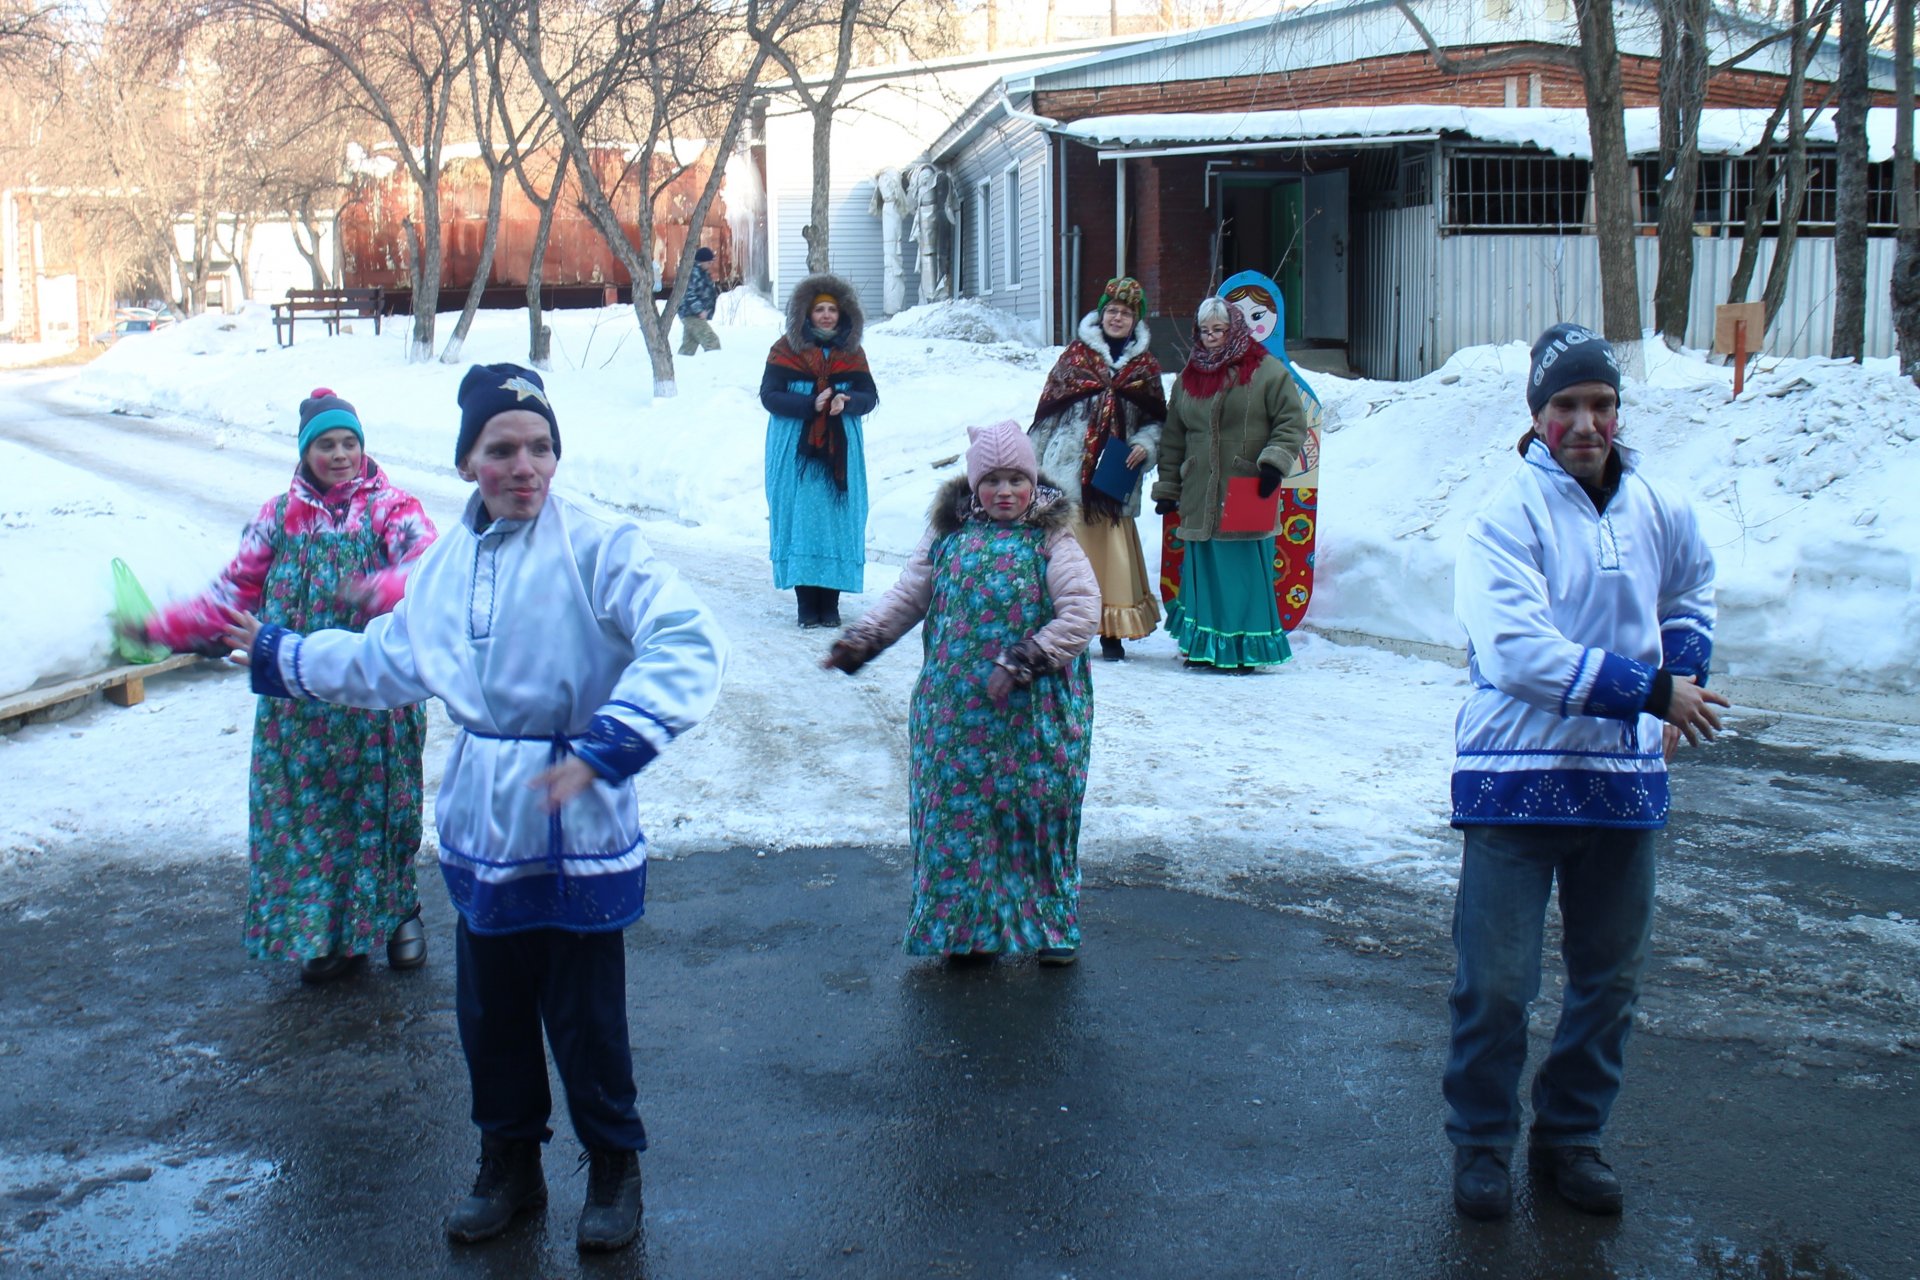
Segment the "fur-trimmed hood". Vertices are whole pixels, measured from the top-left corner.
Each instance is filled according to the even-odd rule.
[[[864,330],[864,314],[856,291],[842,279],[830,273],[811,274],[798,283],[790,295],[786,310],[786,336],[790,345],[797,351],[816,345],[809,335],[809,316],[813,299],[821,293],[831,294],[838,300],[841,314],[838,330],[844,337],[843,350],[851,351],[861,347]]]
[[[988,519],[971,489],[966,475],[962,474],[950,478],[938,491],[928,513],[929,524],[938,538],[957,532],[970,518]],[[1074,513],[1074,504],[1059,487],[1043,474],[1036,486],[1034,502],[1017,523],[1041,528],[1049,532],[1070,527]]]
[[[1150,330],[1144,318],[1137,318],[1133,334],[1117,359],[1113,357],[1105,335],[1101,327],[1101,313],[1096,309],[1082,318],[1077,333],[1080,340],[1106,360],[1116,370],[1149,349],[1151,339]]]

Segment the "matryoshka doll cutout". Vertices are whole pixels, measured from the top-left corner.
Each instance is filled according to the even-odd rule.
[[[1292,471],[1282,480],[1282,496],[1275,537],[1274,581],[1278,611],[1283,630],[1293,631],[1303,619],[1312,595],[1317,512],[1318,471],[1322,406],[1317,396],[1288,360],[1285,349],[1284,300],[1276,283],[1257,272],[1242,272],[1228,278],[1219,288],[1219,296],[1241,310],[1254,337],[1289,369],[1307,407],[1310,429]],[[1164,517],[1161,580],[1162,601],[1169,603],[1178,595],[1184,546],[1177,536],[1178,514]]]

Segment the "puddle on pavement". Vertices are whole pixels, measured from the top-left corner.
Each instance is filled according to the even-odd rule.
[[[0,1269],[57,1262],[66,1273],[138,1270],[159,1263],[198,1237],[234,1226],[253,1207],[276,1172],[273,1162],[230,1154],[194,1154],[151,1147],[69,1161],[56,1155],[0,1155]]]

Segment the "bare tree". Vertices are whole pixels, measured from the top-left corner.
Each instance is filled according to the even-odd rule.
[[[664,310],[654,304],[658,278],[650,254],[655,229],[654,198],[681,170],[674,146],[686,133],[703,138],[708,175],[686,220],[694,228],[702,226],[723,182],[725,163],[740,133],[768,57],[767,40],[782,33],[801,0],[747,0],[734,11],[691,0],[659,0],[626,8],[567,12],[565,27],[550,41],[541,0],[489,0],[488,20],[515,50],[567,150],[581,188],[583,211],[631,279],[633,308],[651,360],[655,394],[665,397],[677,392],[669,327],[699,245],[697,234],[687,237]],[[593,139],[604,115],[616,117],[625,134],[630,159],[613,182],[603,180]],[[629,174],[638,176],[637,244],[629,240],[612,197]],[[748,46],[738,60],[732,56],[740,40]]]
[[[465,31],[465,0],[415,0],[402,7],[379,0],[341,0],[319,7],[302,0],[208,0],[204,8],[187,11],[211,22],[247,20],[276,25],[327,56],[354,86],[357,106],[384,128],[420,199],[420,215],[404,222],[410,250],[408,265],[414,314],[410,360],[431,360],[444,254],[440,201],[446,136],[470,57]]]
[[[1870,102],[1867,55],[1870,41],[1866,0],[1841,0],[1839,67],[1836,91],[1836,136],[1837,158],[1834,248],[1836,278],[1834,319],[1830,350],[1832,356],[1860,361],[1865,353],[1866,280],[1868,209],[1867,109]]]
[[[1677,348],[1684,342],[1689,323],[1694,261],[1693,220],[1699,173],[1699,124],[1705,101],[1709,61],[1707,37],[1710,0],[1659,0],[1661,57],[1658,75],[1660,157],[1658,243],[1658,266],[1654,297],[1654,326],[1670,346]]]
[[[1891,288],[1891,299],[1900,368],[1920,385],[1920,193],[1916,189],[1914,121],[1915,103],[1915,12],[1912,4],[1894,0],[1895,26],[1892,54],[1895,62],[1895,105],[1894,186],[1896,209],[1897,241]]]
[[[822,6],[834,32],[830,64],[823,80],[810,83],[801,70],[801,58],[784,46],[810,33],[804,25],[796,31],[783,32],[780,40],[764,29],[759,34],[764,52],[783,68],[790,80],[788,87],[812,119],[812,182],[809,221],[801,229],[807,248],[807,270],[820,273],[830,268],[830,147],[833,118],[853,57],[860,14],[870,0],[826,0]]]
[[[1822,43],[1839,1],[1832,0],[1810,13],[1802,0],[1790,0],[1798,17],[1780,35],[1792,42],[1790,73],[1780,100],[1770,116],[1752,164],[1754,179],[1743,223],[1741,251],[1727,291],[1729,302],[1747,301],[1757,266],[1762,233],[1769,213],[1776,214],[1775,252],[1762,295],[1767,301],[1768,324],[1784,295],[1806,187],[1805,134],[1806,68]],[[1786,157],[1779,157],[1776,136],[1783,119],[1788,125]]]
[[[1578,58],[1586,95],[1588,125],[1592,154],[1592,181],[1602,292],[1603,336],[1622,347],[1630,368],[1638,372],[1641,334],[1636,257],[1632,175],[1627,146],[1620,58],[1617,46],[1612,0],[1573,0],[1581,37]]]

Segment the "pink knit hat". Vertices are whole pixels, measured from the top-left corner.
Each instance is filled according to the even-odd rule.
[[[987,473],[1003,468],[1017,470],[1036,483],[1038,479],[1037,457],[1031,441],[1020,424],[1011,419],[986,427],[972,427],[968,429],[970,444],[966,454],[967,475],[970,488],[977,489]]]

